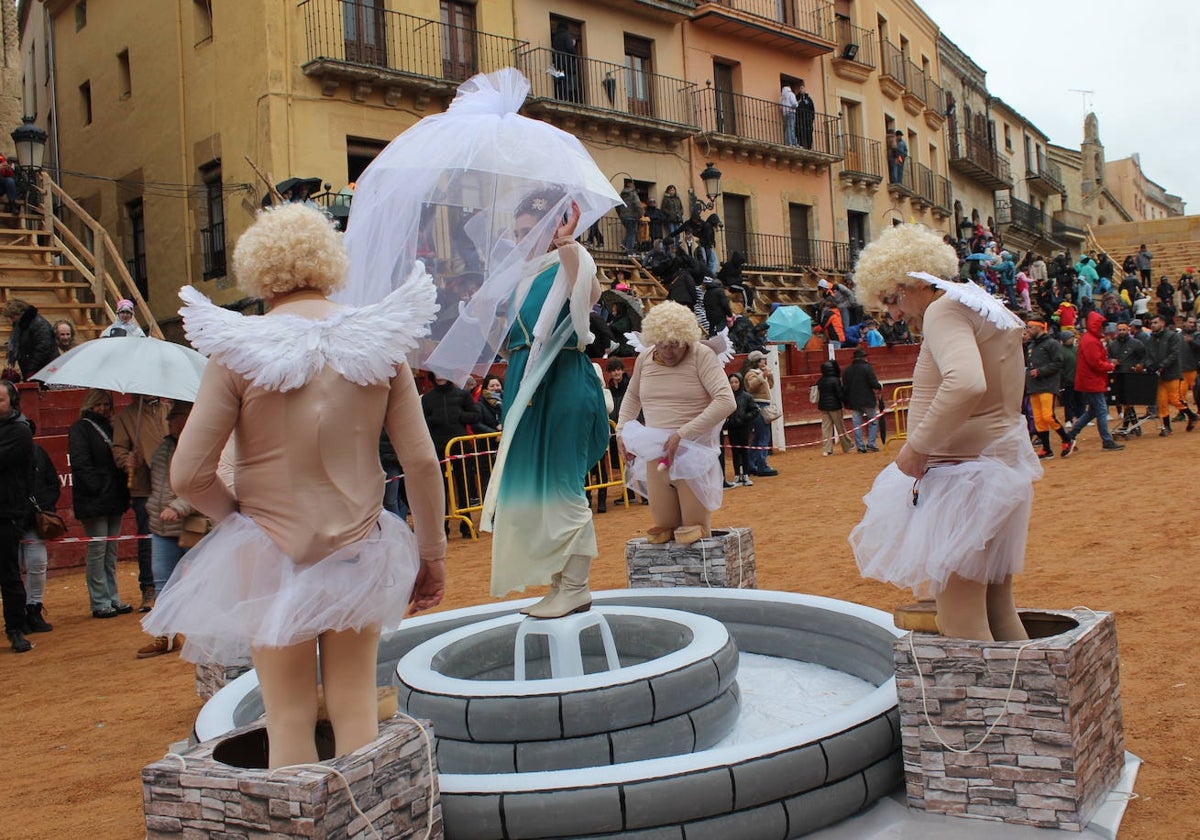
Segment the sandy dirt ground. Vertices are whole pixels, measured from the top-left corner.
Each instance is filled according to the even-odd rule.
[[[1068,609],[1079,605],[1116,612],[1121,662],[1121,686],[1127,748],[1145,760],[1121,833],[1121,838],[1192,838],[1199,835],[1200,714],[1194,697],[1200,682],[1197,640],[1200,594],[1193,500],[1200,433],[1184,434],[1181,427],[1172,438],[1135,438],[1124,452],[1100,452],[1097,434],[1089,429],[1072,458],[1046,462],[1046,477],[1037,485],[1026,573],[1017,582],[1018,604],[1032,608]],[[37,648],[22,656],[0,651],[0,751],[6,776],[0,831],[1,838],[142,838],[141,767],[161,757],[169,743],[186,737],[201,703],[194,693],[192,666],[171,655],[138,661],[133,654],[145,641],[134,615],[106,621],[89,617],[82,571],[69,571],[51,577],[45,601],[54,632],[32,636]],[[889,457],[884,454],[823,457],[811,446],[772,457],[781,474],[729,492],[713,524],[751,526],[755,531],[759,587],[834,597],[889,610],[912,599],[907,593],[860,578],[845,537],[862,512],[860,499]],[[623,544],[650,525],[646,507],[618,507],[596,518],[602,554],[593,573],[593,589],[624,588]],[[472,544],[454,533],[448,555],[451,582],[445,609],[488,602],[489,537]],[[126,601],[136,599],[136,567],[123,562],[119,582]]]

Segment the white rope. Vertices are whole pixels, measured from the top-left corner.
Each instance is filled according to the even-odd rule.
[[[431,741],[425,728],[420,722],[403,712],[397,711],[394,716],[411,722],[417,729],[421,736],[425,750],[429,780],[429,790],[427,802],[427,828],[423,840],[430,840],[434,825],[434,806],[436,775],[434,767]],[[383,839],[365,813],[359,807],[348,780],[340,771],[330,765],[315,763],[301,763],[274,768],[268,772],[269,777],[287,770],[306,769],[327,772],[337,777],[344,784],[352,810],[365,821],[366,826],[377,840]],[[178,760],[182,770],[187,771],[187,762],[183,755],[169,752],[163,758]]]
[[[964,755],[972,753],[979,749],[1006,716],[1015,685],[1021,653],[1029,647],[1037,643],[1037,639],[1028,641],[1017,650],[1009,686],[999,715],[990,725],[978,743],[967,749],[961,749],[953,747],[944,741],[930,718],[928,700],[919,662],[916,655],[913,639],[914,633],[910,632],[908,636],[909,648],[916,674],[916,678],[920,687],[923,711],[926,722],[937,741],[946,749],[956,754]]]

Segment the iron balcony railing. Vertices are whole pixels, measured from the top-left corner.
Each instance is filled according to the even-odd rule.
[[[927,76],[926,83],[926,92],[924,98],[927,110],[933,111],[944,118],[946,114],[947,102],[944,89],[931,78]]]
[[[923,69],[911,60],[907,62],[907,75],[905,81],[906,92],[925,103],[927,75]]]
[[[851,266],[849,243],[789,236],[746,232],[726,226],[723,230],[723,248],[720,252],[724,260],[735,251],[741,251],[747,258],[746,267],[773,270],[790,270],[819,269],[827,271],[846,272]]]
[[[211,279],[217,277],[224,277],[227,273],[227,255],[225,239],[225,223],[221,221],[200,230],[202,248],[203,268],[203,279]]]
[[[906,59],[900,48],[884,40],[881,44],[882,52],[882,59],[881,74],[892,77],[902,85],[906,85]]]
[[[844,18],[836,18],[834,22],[834,31],[838,49],[837,56],[871,68],[876,68],[878,64],[878,48],[874,30],[870,30],[853,25],[850,21]],[[856,47],[854,57],[850,58],[847,54],[848,48],[852,45]]]
[[[814,113],[810,127],[800,111],[785,115],[782,106],[778,103],[708,87],[695,92],[696,112],[699,125],[702,131],[739,137],[743,139],[788,146],[785,120],[792,119],[796,134],[796,148],[805,149],[819,154],[840,157],[842,153],[838,129],[839,118],[818,112]]]
[[[1030,179],[1039,178],[1045,181],[1048,186],[1060,193],[1065,191],[1061,170],[1058,165],[1048,160],[1044,151],[1039,149],[1036,155],[1036,169],[1031,168],[1027,169],[1026,177]]]
[[[842,163],[842,173],[858,176],[865,176],[881,180],[884,174],[882,150],[880,141],[856,135],[843,134],[842,139],[842,146],[845,156]]]
[[[952,183],[948,177],[934,174],[934,207],[944,211],[947,216],[951,213],[953,205],[953,192]]]
[[[696,126],[690,95],[695,84],[682,79],[646,72],[623,65],[578,56],[541,47],[518,51],[517,65],[531,82],[531,98],[569,103],[589,110],[641,117],[684,126]]]
[[[433,80],[458,83],[479,72],[490,72],[513,64],[515,51],[528,42],[380,8],[353,0],[304,0],[300,3],[305,29],[307,64],[332,62],[380,69]]]
[[[918,162],[912,162],[914,192],[916,196],[932,206],[935,202],[934,174],[929,167]]]
[[[828,22],[831,4],[823,0],[710,0],[716,4],[798,29],[821,38],[828,38]]]
[[[952,160],[959,159],[965,160],[987,172],[994,178],[1009,185],[1013,184],[1009,161],[995,149],[986,136],[960,129],[950,135],[950,156]]]
[[[916,177],[914,173],[914,166],[910,158],[903,163],[900,173],[900,178],[898,181],[892,180],[892,174],[890,166],[888,171],[889,183],[900,188],[909,195],[917,195],[917,190]]]
[[[1046,215],[1036,207],[1022,200],[1012,197],[1009,201],[1010,224],[1039,235],[1044,235],[1047,231]]]

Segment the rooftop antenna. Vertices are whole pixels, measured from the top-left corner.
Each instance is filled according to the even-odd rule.
[[[1074,89],[1069,89],[1070,92],[1080,93],[1083,107],[1085,114],[1092,111],[1092,97],[1094,94],[1094,90]]]

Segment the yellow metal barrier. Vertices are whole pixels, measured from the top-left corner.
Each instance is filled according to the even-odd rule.
[[[447,497],[447,511],[445,519],[448,524],[455,521],[468,527],[473,539],[478,539],[478,534],[472,515],[482,510],[483,500],[499,446],[501,431],[481,434],[457,437],[450,440],[445,447],[443,468]],[[614,441],[615,425],[610,421],[610,444],[606,453],[584,478],[586,491],[621,487],[627,503],[629,494],[625,486],[625,468]]]
[[[884,447],[886,452],[893,441],[899,441],[906,440],[907,436],[908,402],[911,398],[913,387],[909,386],[899,386],[894,389],[892,398],[893,402],[892,415],[893,429],[889,430],[888,437]]]

